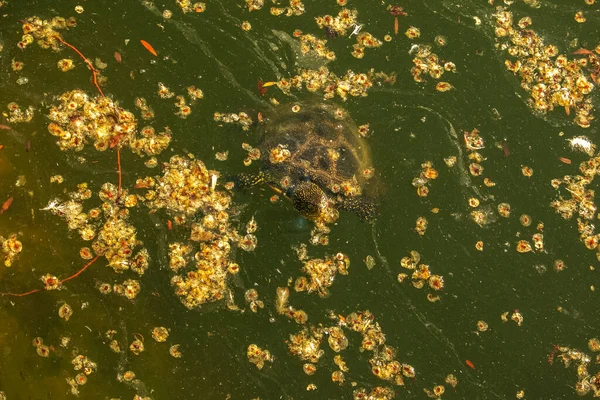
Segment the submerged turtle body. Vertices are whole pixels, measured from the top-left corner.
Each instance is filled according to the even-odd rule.
[[[364,138],[360,136],[356,125],[345,110],[333,104],[317,103],[300,104],[281,105],[268,118],[262,130],[259,145],[261,152],[262,174],[270,185],[291,199],[296,209],[307,218],[316,219],[333,220],[337,219],[337,209],[345,209],[355,211],[366,220],[374,217],[374,199],[366,190],[373,173],[370,149]]]

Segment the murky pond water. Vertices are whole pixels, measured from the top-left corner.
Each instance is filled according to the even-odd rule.
[[[597,213],[595,204],[598,84],[600,80],[600,9],[595,1],[436,1],[406,2],[213,0],[194,4],[184,1],[135,1],[55,2],[0,0],[0,240],[4,265],[0,270],[0,398],[15,399],[147,399],[360,399],[425,398],[492,399],[498,398],[561,399],[600,396],[600,333]]]

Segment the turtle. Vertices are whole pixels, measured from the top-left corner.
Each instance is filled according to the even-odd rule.
[[[245,188],[264,182],[289,199],[297,211],[304,217],[310,220],[323,220],[328,223],[336,220],[339,215],[338,210],[348,210],[356,212],[363,220],[371,221],[376,215],[376,197],[373,191],[374,171],[371,161],[371,152],[368,143],[360,134],[356,125],[346,110],[332,103],[312,102],[280,105],[273,109],[272,114],[267,114],[258,130],[258,148],[260,152],[260,172],[252,174],[240,174],[237,179],[238,187]]]

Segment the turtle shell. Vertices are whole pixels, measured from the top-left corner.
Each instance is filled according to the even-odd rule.
[[[316,184],[334,200],[336,196],[349,197],[361,196],[369,178],[372,176],[371,155],[369,147],[364,138],[359,135],[357,127],[346,110],[334,104],[316,103],[297,103],[278,106],[268,118],[261,133],[260,146],[263,167],[271,178],[272,184],[281,189],[284,194],[301,182],[310,181]]]

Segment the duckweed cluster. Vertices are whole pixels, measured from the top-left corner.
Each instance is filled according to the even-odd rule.
[[[0,247],[3,258],[3,262],[5,267],[11,267],[18,256],[23,250],[23,246],[21,242],[17,238],[17,234],[12,234],[7,238],[0,236],[1,249]]]
[[[305,261],[302,270],[307,276],[302,276],[296,279],[294,287],[297,292],[306,291],[309,293],[314,292],[318,293],[320,297],[325,297],[329,295],[329,287],[333,284],[335,277],[338,273],[342,275],[347,275],[350,262],[349,258],[341,252],[332,257],[325,259],[312,259]]]
[[[600,362],[600,355],[593,357],[579,350],[565,346],[555,346],[553,351],[547,360],[552,364],[554,358],[562,362],[565,368],[575,367],[577,374],[577,380],[575,384],[575,391],[580,396],[585,396],[591,393],[593,398],[600,397],[600,371],[594,373],[589,370]],[[600,340],[593,338],[588,341],[588,347],[592,352],[596,352],[600,351]]]
[[[28,106],[27,108],[23,108],[14,102],[10,102],[7,106],[8,110],[8,113],[4,112],[3,115],[7,118],[8,122],[13,123],[25,123],[30,122],[33,118],[35,114],[35,110],[33,106]]]
[[[593,106],[589,95],[594,88],[593,83],[589,82],[582,69],[585,59],[571,60],[565,55],[561,54],[557,46],[545,44],[544,39],[528,27],[533,23],[530,17],[522,17],[515,26],[513,13],[505,10],[497,12],[495,33],[499,41],[498,47],[506,52],[516,60],[506,60],[505,64],[507,69],[520,77],[522,87],[530,94],[529,105],[538,112],[545,113],[552,110],[556,107],[562,107],[568,116],[573,111],[575,115],[574,122],[581,127],[588,128],[594,118],[591,114]]]
[[[289,79],[283,78],[277,81],[277,87],[285,94],[291,95],[291,89],[300,90],[303,88],[312,93],[321,92],[324,99],[331,99],[337,96],[345,102],[349,97],[363,97],[367,96],[367,92],[373,85],[375,81],[383,81],[389,83],[395,83],[395,74],[388,74],[381,72],[370,71],[366,73],[356,73],[349,69],[344,76],[339,77],[334,73],[329,71],[328,67],[321,67],[317,70],[306,69]]]
[[[195,265],[195,270],[189,270],[186,274],[173,276],[171,282],[184,305],[191,309],[205,303],[223,299],[228,291],[227,282],[228,275],[238,273],[239,267],[233,260],[231,252],[233,245],[247,251],[252,251],[256,247],[257,239],[252,233],[256,228],[249,223],[246,235],[240,235],[233,227],[230,220],[229,209],[231,205],[231,195],[217,187],[218,172],[209,171],[200,160],[182,156],[174,156],[163,167],[164,173],[161,177],[139,179],[135,187],[147,189],[144,196],[147,207],[151,210],[165,209],[172,217],[177,225],[181,225],[191,218],[195,219],[201,216],[199,221],[191,224],[189,241],[199,243],[199,248],[192,257],[193,245],[176,242],[169,245],[169,265],[173,272],[177,273],[188,266],[192,258]]]
[[[137,120],[132,113],[119,107],[117,103],[108,97],[100,96],[89,97],[84,91],[77,89],[64,93],[58,98],[59,104],[51,107],[47,117],[52,121],[47,127],[51,134],[58,137],[58,146],[63,150],[81,151],[87,143],[93,144],[96,150],[103,151],[116,146],[125,144],[135,137],[137,126]]]
[[[595,191],[592,187],[595,178],[600,172],[600,156],[594,156],[580,163],[579,168],[580,174],[574,175],[566,175],[559,179],[553,179],[551,183],[554,188],[558,190],[558,197],[551,202],[551,205],[557,214],[561,215],[565,219],[570,219],[577,216],[577,229],[581,240],[588,250],[597,250],[596,256],[600,261],[600,251],[598,251],[598,245],[600,241],[600,235],[596,231],[596,226],[594,222],[597,214],[597,206],[595,203]]]
[[[65,18],[58,16],[48,20],[44,20],[37,16],[33,16],[23,21],[22,27],[23,35],[17,46],[23,50],[29,45],[36,41],[41,48],[46,49],[51,49],[57,52],[61,50],[61,44],[58,39],[61,37],[59,32],[66,29],[76,27],[77,23],[74,17]]]

